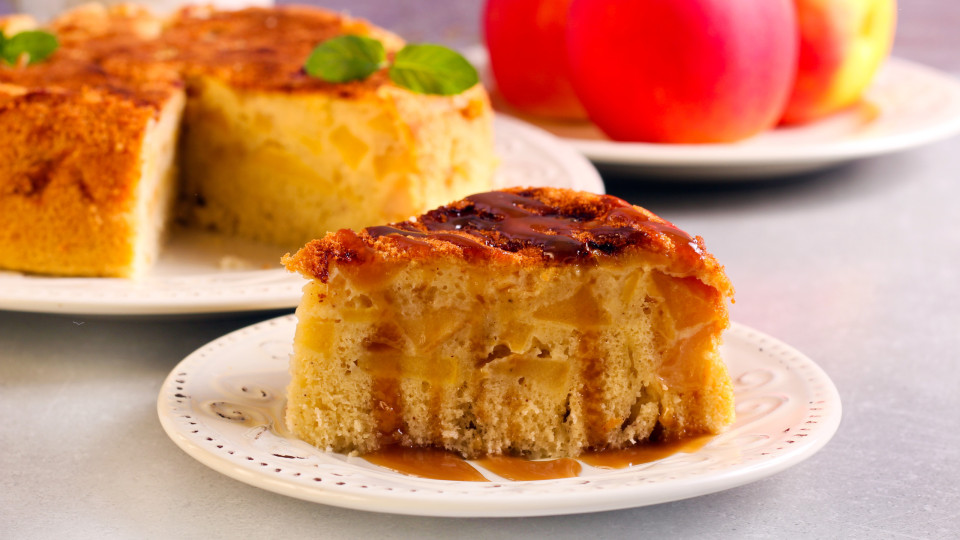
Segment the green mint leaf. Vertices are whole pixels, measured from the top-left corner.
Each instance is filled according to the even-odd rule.
[[[0,44],[3,59],[11,65],[17,64],[22,55],[27,55],[28,64],[38,63],[49,57],[59,46],[59,42],[53,34],[43,31],[24,31],[3,40]]]
[[[371,38],[354,35],[344,35],[326,41],[316,47],[306,61],[304,68],[309,75],[331,82],[338,83],[356,80],[365,79],[382,67],[386,59],[385,49],[379,41]]]
[[[476,69],[460,54],[443,46],[430,44],[406,45],[397,53],[389,70],[390,79],[399,86],[418,93],[426,94],[449,95],[458,94],[475,85],[479,79]]]

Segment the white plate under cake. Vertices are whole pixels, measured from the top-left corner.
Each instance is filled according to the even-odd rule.
[[[805,460],[829,442],[841,420],[841,402],[830,378],[809,358],[783,342],[733,322],[720,349],[733,381],[737,421],[695,453],[678,453],[656,462],[619,469],[603,469],[584,464],[578,477],[543,481],[509,481],[477,466],[488,480],[479,482],[444,481],[405,475],[371,464],[363,458],[325,452],[292,436],[283,426],[283,413],[296,320],[292,315],[266,321],[223,336],[192,353],[171,371],[156,402],[161,423],[173,442],[198,461],[231,478],[275,493],[324,504],[371,511],[412,515],[478,517],[556,515],[629,508],[667,502],[728,489],[771,476]],[[202,471],[189,463],[169,472],[193,477]]]

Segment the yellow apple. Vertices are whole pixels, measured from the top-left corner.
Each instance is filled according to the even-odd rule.
[[[795,0],[800,38],[798,70],[793,90],[782,119],[783,124],[797,124],[812,121],[842,110],[856,103],[869,85],[882,62],[888,55],[893,41],[896,19],[896,0]]]

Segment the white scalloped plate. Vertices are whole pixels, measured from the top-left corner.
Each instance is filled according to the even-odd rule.
[[[279,257],[284,254],[276,248],[202,232],[177,229],[173,233],[156,266],[141,280],[109,278],[59,278],[0,271],[0,309],[52,313],[98,315],[156,315],[218,313],[286,309],[295,307],[300,299],[304,280],[279,267]],[[596,170],[586,159],[546,132],[517,120],[500,116],[495,119],[496,149],[501,162],[496,179],[497,186],[543,186],[566,187],[598,193],[604,193],[603,182]]]
[[[162,426],[174,442],[198,461],[227,476],[276,493],[329,505],[388,513],[458,517],[494,517],[569,514],[638,507],[697,496],[732,488],[778,473],[810,457],[828,442],[840,424],[841,410],[840,398],[831,380],[813,361],[789,346],[737,323],[727,332],[722,352],[735,384],[737,420],[731,428],[694,453],[680,453],[652,463],[621,469],[599,469],[584,464],[580,477],[541,481],[456,482],[409,477],[371,464],[361,458],[321,451],[286,434],[280,419],[285,402],[284,389],[289,380],[288,365],[296,319],[293,315],[265,321],[219,338],[189,355],[171,372],[160,391],[157,407]],[[239,410],[246,421],[231,420]],[[486,478],[498,478],[485,470]]]
[[[616,142],[608,139],[591,123],[567,123],[529,118],[525,119],[563,139],[603,169],[637,174],[708,181],[782,177],[825,168],[854,160],[910,149],[950,137],[960,132],[960,81],[949,75],[916,63],[889,57],[866,93],[862,102],[849,110],[819,121],[800,126],[778,128],[737,143],[688,145]],[[465,54],[481,68],[487,65],[486,51],[481,47],[472,47]],[[508,111],[509,107],[491,90],[498,109]],[[493,87],[489,70],[482,69],[488,86]]]

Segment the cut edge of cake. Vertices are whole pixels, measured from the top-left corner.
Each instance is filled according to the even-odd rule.
[[[163,103],[139,104],[122,96],[86,88],[75,91],[9,91],[0,96],[0,123],[6,127],[0,174],[6,177],[0,197],[0,234],[0,267],[26,272],[81,276],[140,277],[156,260],[173,202],[173,173],[177,127],[183,106],[183,92],[173,87]]]

